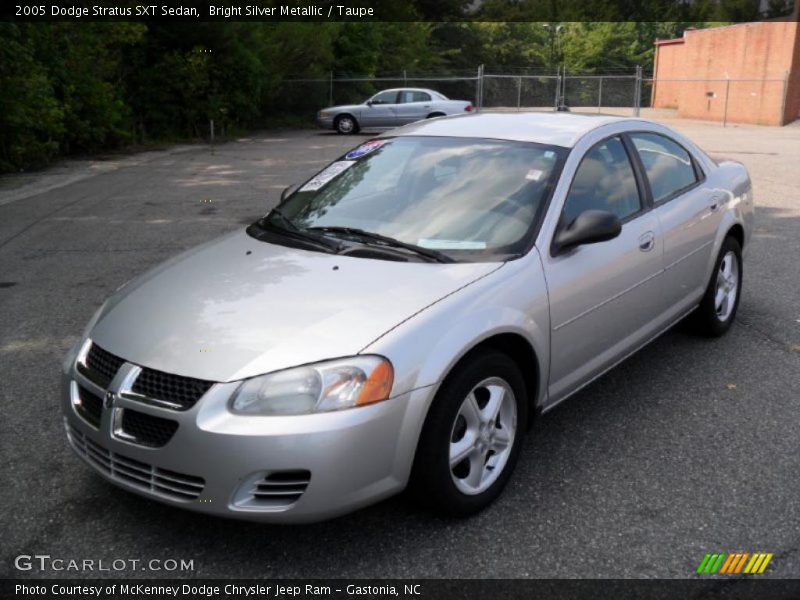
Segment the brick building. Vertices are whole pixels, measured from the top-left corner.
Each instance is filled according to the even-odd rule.
[[[800,118],[800,28],[797,21],[766,21],[686,31],[681,39],[657,40],[651,105],[656,108],[674,108],[681,117],[769,125],[784,125]]]

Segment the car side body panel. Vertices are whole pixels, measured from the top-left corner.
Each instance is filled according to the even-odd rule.
[[[668,128],[648,121],[631,119],[617,121],[602,125],[577,139],[565,165],[537,240],[548,277],[552,321],[551,366],[547,408],[555,405],[580,389],[647,343],[689,312],[698,304],[709,280],[715,259],[726,234],[734,224],[741,224],[748,232],[752,227],[752,206],[740,205],[740,199],[749,187],[749,179],[742,168],[720,167],[690,141]],[[603,139],[631,131],[649,131],[670,137],[692,153],[705,174],[705,180],[697,187],[626,223],[619,239],[578,248],[587,260],[574,262],[571,270],[559,269],[566,261],[550,253],[563,207],[573,179],[585,153]],[[652,255],[649,269],[635,267],[643,261],[636,245],[639,234],[645,231],[654,231],[656,248],[646,254]],[[629,252],[626,258],[611,256],[611,248],[626,243]],[[717,200],[728,188],[739,189],[725,194],[727,201]],[[711,205],[716,201],[721,204],[712,212]],[[732,177],[739,182],[732,186],[728,180]]]

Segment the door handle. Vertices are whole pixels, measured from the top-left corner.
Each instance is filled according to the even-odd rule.
[[[642,235],[639,239],[639,249],[644,252],[648,252],[652,250],[655,246],[655,235],[652,231],[648,231]]]
[[[709,208],[711,212],[716,212],[724,202],[726,200],[726,196],[719,194],[712,196],[711,201]]]

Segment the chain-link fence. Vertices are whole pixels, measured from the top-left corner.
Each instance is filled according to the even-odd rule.
[[[696,119],[718,121],[725,125],[730,122],[769,125],[782,125],[795,119],[800,116],[787,114],[786,103],[788,99],[788,76],[784,78],[760,79],[711,78],[643,79],[643,95],[647,102],[646,106],[656,109],[672,109],[678,117]]]
[[[394,76],[373,77],[361,76],[337,76],[332,73],[327,77],[286,79],[280,91],[281,102],[291,113],[307,115],[311,119],[318,110],[326,106],[360,103],[383,89],[401,87],[431,88],[450,98],[470,101],[478,109],[498,111],[542,111],[565,110],[639,116],[642,110],[656,109],[659,115],[720,121],[723,125],[733,122],[779,125],[784,123],[788,79],[662,79],[644,78],[640,66],[628,73],[598,74],[569,73],[560,68],[556,74],[527,72],[511,73],[488,72],[481,66],[472,71],[442,74],[416,74],[407,72]]]
[[[482,78],[482,108],[503,108],[521,110],[552,110],[557,104],[560,91],[560,78],[553,75],[519,75],[485,74]]]

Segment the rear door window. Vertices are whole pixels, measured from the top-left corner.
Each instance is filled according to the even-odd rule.
[[[427,93],[418,91],[405,90],[400,93],[400,103],[427,102],[431,100],[431,96]]]
[[[684,190],[694,185],[698,180],[691,156],[687,150],[674,141],[663,135],[651,133],[630,133],[630,137],[643,163],[652,193],[654,202],[664,201],[679,194]]]

